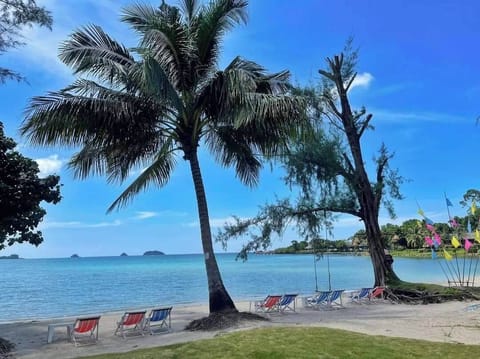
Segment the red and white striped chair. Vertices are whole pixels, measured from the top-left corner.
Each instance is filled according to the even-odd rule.
[[[98,330],[99,326],[100,316],[95,317],[77,318],[75,322],[69,329],[71,339],[76,346],[80,344],[95,344],[98,340]]]

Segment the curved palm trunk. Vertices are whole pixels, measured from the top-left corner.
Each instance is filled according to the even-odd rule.
[[[206,198],[203,181],[196,151],[189,156],[190,166],[196,194],[201,232],[201,236],[209,290],[209,309],[210,313],[221,312],[236,312],[237,310],[230,296],[224,286],[213,249],[212,238],[209,220],[208,208]]]

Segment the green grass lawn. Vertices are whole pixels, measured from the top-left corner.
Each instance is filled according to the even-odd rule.
[[[471,359],[480,357],[480,346],[441,343],[379,336],[372,336],[340,330],[321,328],[289,327],[287,328],[266,328],[237,332],[218,336],[212,339],[154,348],[134,351],[122,354],[109,354],[89,357],[87,358],[108,359],[118,358],[127,359],[184,358],[305,358],[333,359],[340,358],[404,359],[409,358],[440,358]],[[479,328],[479,344],[480,342],[480,326]]]

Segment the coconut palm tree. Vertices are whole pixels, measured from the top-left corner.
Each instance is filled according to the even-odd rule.
[[[198,157],[198,147],[204,145],[222,166],[234,166],[238,177],[243,183],[252,186],[258,182],[261,165],[259,155],[273,156],[283,147],[286,138],[296,126],[294,122],[303,111],[303,101],[288,94],[288,71],[270,74],[258,64],[236,57],[223,71],[218,68],[222,36],[235,25],[246,21],[247,0],[213,0],[202,6],[198,0],[183,0],[178,7],[162,3],[159,8],[140,3],[123,9],[122,19],[141,37],[137,48],[130,50],[113,39],[98,26],[90,25],[76,31],[60,47],[60,59],[80,77],[69,87],[42,97],[35,97],[30,101],[21,130],[32,143],[42,145],[65,145],[78,147],[79,151],[68,162],[76,177],[84,178],[92,174],[106,175],[109,181],[125,181],[133,169],[145,167],[143,171],[110,206],[109,211],[124,206],[137,194],[151,185],[162,186],[169,181],[179,155],[189,162],[196,195],[204,256],[208,280],[210,313],[237,311],[223,284],[213,249],[207,202]]]

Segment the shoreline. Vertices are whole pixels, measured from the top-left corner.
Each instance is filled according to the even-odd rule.
[[[172,315],[172,332],[155,335],[123,339],[113,335],[117,323],[124,311],[115,311],[102,313],[99,328],[99,341],[96,345],[76,347],[68,341],[65,328],[56,330],[55,341],[51,344],[46,344],[48,324],[73,321],[76,317],[65,317],[45,320],[5,323],[0,324],[0,336],[16,344],[14,355],[18,358],[69,358],[106,353],[125,352],[138,349],[188,342],[196,340],[211,338],[221,333],[272,326],[302,326],[306,327],[319,326],[347,330],[366,334],[421,339],[437,342],[480,344],[480,328],[478,324],[480,313],[480,301],[448,302],[439,304],[419,305],[393,304],[387,301],[373,304],[355,304],[344,298],[345,309],[333,310],[317,310],[305,309],[301,304],[301,299],[297,297],[297,313],[290,313],[265,315],[271,320],[267,322],[245,322],[236,327],[225,330],[204,332],[200,331],[195,332],[185,331],[185,326],[191,321],[208,315],[208,305],[200,303],[173,306]],[[238,311],[249,311],[250,301],[235,301]],[[138,307],[130,309],[150,309]]]

